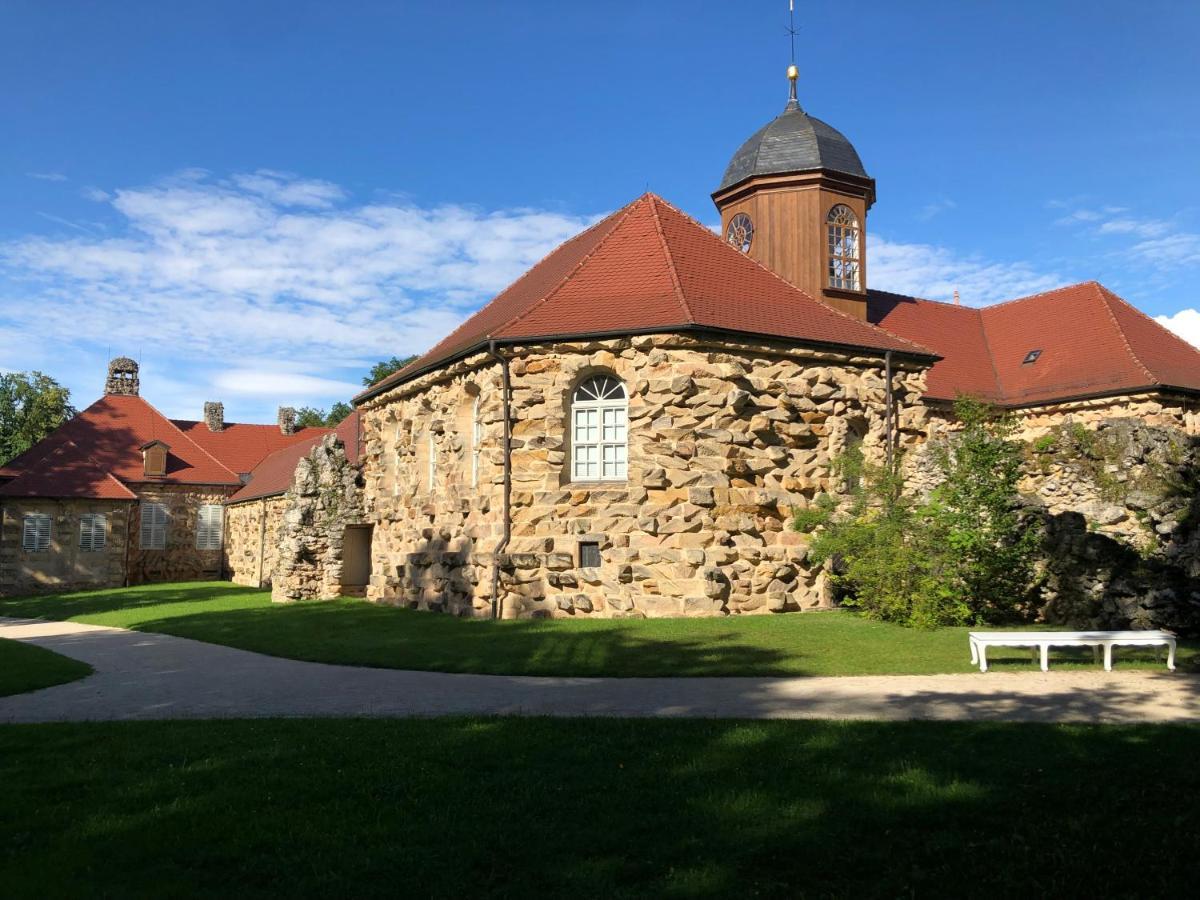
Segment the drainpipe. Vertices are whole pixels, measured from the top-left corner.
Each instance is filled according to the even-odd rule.
[[[893,425],[894,411],[893,386],[892,350],[887,350],[884,357],[886,386],[885,385],[886,458],[889,474],[892,470],[894,462],[894,429]]]
[[[265,540],[266,508],[265,509],[266,498],[259,500],[260,506],[260,534],[257,565],[257,585],[260,590],[263,586]]]
[[[130,587],[129,566],[130,550],[132,542],[131,525],[134,501],[131,501],[127,504],[125,521],[126,527],[126,542],[124,557],[124,564],[123,587]]]
[[[493,619],[500,619],[501,611],[499,593],[500,569],[500,557],[507,550],[511,537],[511,386],[509,359],[497,352],[495,340],[489,340],[487,354],[500,365],[502,380],[503,438],[503,537],[493,552],[491,614]]]

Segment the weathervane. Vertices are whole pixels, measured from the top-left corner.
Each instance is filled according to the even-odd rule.
[[[787,29],[790,40],[790,63],[786,72],[790,83],[790,90],[789,103],[798,104],[797,90],[798,68],[795,61],[795,39],[796,31],[794,21],[794,12],[795,0],[789,0],[789,25]]]

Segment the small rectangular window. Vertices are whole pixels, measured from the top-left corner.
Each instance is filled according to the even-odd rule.
[[[44,552],[49,550],[51,526],[51,517],[47,514],[30,513],[25,515],[23,519],[22,548],[24,552]]]
[[[104,514],[83,514],[80,518],[80,538],[79,549],[84,552],[99,552],[104,550],[106,546],[107,518]]]
[[[596,542],[579,542],[579,563],[580,567],[589,568],[599,567],[601,564],[600,543]]]
[[[168,518],[167,508],[164,504],[156,503],[142,503],[141,511],[140,547],[144,550],[160,550],[165,549],[167,536]]]
[[[223,508],[219,505],[202,505],[198,512],[196,532],[196,548],[203,550],[221,550],[222,540]]]

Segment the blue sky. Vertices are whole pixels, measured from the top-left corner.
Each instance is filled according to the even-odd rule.
[[[0,370],[43,369],[69,385],[78,406],[98,396],[107,356],[125,353],[143,361],[143,394],[170,415],[198,417],[205,399],[222,399],[230,419],[269,421],[281,403],[327,405],[351,392],[376,358],[423,350],[558,242],[649,187],[707,224],[718,219],[708,196],[738,143],[780,111],[786,98],[786,0],[573,3],[239,2],[7,2],[0,11]],[[871,286],[984,304],[1093,277],[1200,343],[1200,99],[1200,4],[1171,2],[801,2],[797,7],[801,103],[851,138],[879,187],[869,221]]]

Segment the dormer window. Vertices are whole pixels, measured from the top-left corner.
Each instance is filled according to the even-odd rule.
[[[166,472],[167,453],[170,446],[159,440],[154,440],[144,445],[140,448],[143,454],[144,472],[145,476],[164,476]]]
[[[860,230],[858,220],[852,209],[844,204],[837,204],[831,208],[827,218],[828,258],[828,284],[829,288],[857,291],[861,290]]]
[[[1031,365],[1037,361],[1042,353],[1042,349],[1035,349],[1029,351],[1024,358],[1022,365]]]

